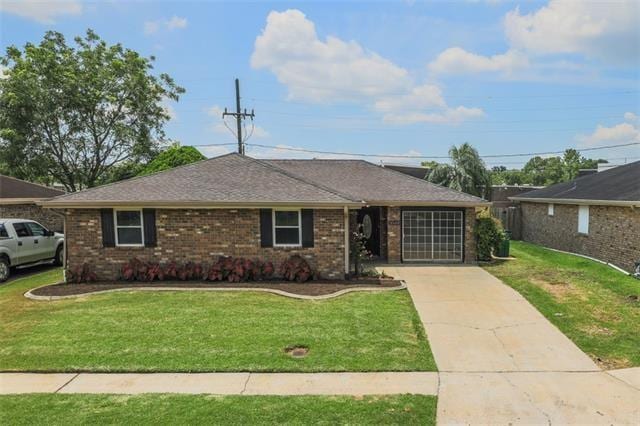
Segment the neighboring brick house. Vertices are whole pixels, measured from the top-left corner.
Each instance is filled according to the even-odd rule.
[[[589,256],[613,264],[630,272],[634,270],[636,262],[640,262],[640,161],[584,176],[571,181],[554,185],[510,198],[521,203],[522,221],[522,236],[523,240],[553,248]]]
[[[0,218],[21,218],[33,220],[38,222],[50,230],[61,232],[63,228],[64,221],[62,216],[39,206],[36,203],[50,198],[65,194],[64,191],[6,176],[0,174]]]
[[[326,278],[344,278],[349,270],[349,238],[355,221],[362,223],[368,236],[367,245],[377,256],[390,262],[474,262],[476,258],[474,236],[475,208],[489,204],[484,200],[420,180],[364,161],[352,160],[258,160],[237,154],[229,154],[155,174],[131,179],[70,194],[42,203],[46,207],[64,212],[67,267],[74,268],[85,263],[92,264],[100,279],[115,279],[121,266],[133,257],[160,262],[178,261],[211,262],[223,254],[268,260],[277,264],[293,254],[300,254]]]

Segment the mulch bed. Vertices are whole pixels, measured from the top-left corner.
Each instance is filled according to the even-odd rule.
[[[101,283],[59,284],[51,285],[32,290],[31,294],[42,296],[62,296],[84,294],[100,291],[123,288],[149,287],[210,288],[252,288],[275,289],[299,295],[317,296],[331,294],[345,289],[363,287],[396,287],[400,285],[400,281],[389,279],[362,278],[342,282],[325,280],[310,281],[305,283],[298,283],[275,281],[249,282],[240,283],[218,282],[186,281],[140,282],[105,282]]]

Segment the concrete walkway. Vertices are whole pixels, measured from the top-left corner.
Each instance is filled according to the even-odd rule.
[[[0,373],[0,394],[39,393],[83,393],[126,394],[159,393],[209,394],[226,395],[346,395],[413,394],[436,395],[438,387],[438,375],[434,372],[382,372],[380,373],[183,373],[117,374],[84,373],[72,374]]]
[[[439,424],[568,424],[640,424],[640,391],[637,385],[639,368],[607,373],[600,371],[596,364],[519,294],[479,267],[457,267],[427,266],[423,267],[384,267],[385,271],[406,281],[409,291],[423,323],[440,372],[440,379],[437,420]]]

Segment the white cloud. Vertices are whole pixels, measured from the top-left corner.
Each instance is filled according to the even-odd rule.
[[[162,107],[165,113],[169,116],[169,120],[173,120],[177,119],[177,114],[174,107],[173,106],[170,99],[165,98],[162,102]]]
[[[423,113],[419,112],[398,114],[394,113],[385,114],[383,118],[385,122],[395,124],[429,123],[438,124],[459,124],[470,119],[481,118],[485,116],[484,110],[477,108],[469,108],[462,106],[454,108],[448,108],[442,112],[430,113]]]
[[[0,11],[5,12],[19,16],[45,24],[51,24],[55,23],[57,18],[61,16],[68,15],[78,16],[82,13],[83,7],[81,2],[77,0],[51,0],[47,1],[31,0],[2,0],[0,3]]]
[[[640,144],[640,122],[638,119],[638,115],[632,112],[626,112],[624,116],[625,121],[611,126],[606,126],[599,124],[591,134],[586,135],[582,134],[575,137],[580,148],[588,148],[638,142]],[[600,157],[636,159],[640,159],[640,145],[633,145],[631,146],[616,148],[604,151],[595,151],[591,157],[595,158]]]
[[[346,42],[338,38],[330,36],[324,41],[319,39],[313,23],[299,10],[288,10],[284,12],[273,12],[269,13],[264,31],[255,41],[255,48],[251,58],[251,65],[257,69],[266,68],[273,72],[280,82],[287,85],[290,98],[316,102],[359,99],[363,97],[377,96],[408,88],[411,84],[407,71],[375,53],[366,50],[354,41]]]
[[[469,52],[459,47],[453,47],[446,50],[439,54],[437,58],[428,65],[428,69],[433,72],[438,73],[458,74],[484,72],[500,72],[509,75],[515,71],[527,68],[529,64],[528,58],[521,52],[514,50],[510,50],[503,54],[498,54],[491,56],[483,56]]]
[[[0,79],[4,79],[9,77],[6,74],[8,67],[4,66],[5,65],[0,64]]]
[[[585,71],[577,61],[558,60],[557,54],[570,54],[591,60],[601,60],[608,66],[615,64],[637,64],[640,59],[640,2],[636,0],[625,0],[606,2],[567,0],[551,0],[548,4],[530,13],[522,15],[518,7],[504,15],[504,30],[508,48],[505,53],[487,56],[469,52],[458,46],[444,50],[428,67],[431,72],[442,74],[455,74],[489,72],[495,72],[511,77],[534,79],[557,77],[557,72],[576,77],[585,77]],[[554,77],[548,74],[549,70],[554,71]]]
[[[231,146],[208,146],[196,147],[205,157],[210,158],[215,157],[229,153],[236,150],[234,146],[230,145]]]
[[[153,35],[159,33],[161,30],[172,31],[179,29],[183,29],[187,27],[188,23],[187,19],[182,17],[174,16],[167,20],[163,19],[152,21],[146,21],[144,24],[144,33],[147,35]]]
[[[593,58],[634,63],[640,58],[640,3],[636,0],[626,0],[606,2],[563,0],[551,0],[548,5],[526,15],[520,14],[519,7],[506,14],[504,21],[506,37],[512,47],[524,49],[536,54],[577,53]]]
[[[385,114],[395,109],[410,109],[431,117],[426,118],[421,116],[419,120],[402,120],[403,125],[413,122],[432,122],[437,123],[458,122],[467,116],[455,112],[466,107],[449,108],[446,103],[438,86],[426,84],[417,86],[408,71],[376,53],[366,49],[355,41],[345,41],[330,35],[323,40],[318,37],[314,24],[300,10],[288,10],[283,12],[272,11],[268,16],[264,30],[256,39],[250,65],[257,69],[268,69],[288,88],[289,98],[315,103],[356,102],[363,103],[378,112]]]

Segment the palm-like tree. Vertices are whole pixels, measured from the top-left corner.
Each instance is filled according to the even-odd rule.
[[[477,151],[477,150],[466,142],[458,147],[453,146],[449,151],[449,155],[451,160],[451,164],[437,164],[428,174],[427,179],[431,182],[438,184],[473,195],[485,198],[489,198],[491,187],[490,173]]]

